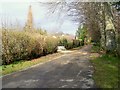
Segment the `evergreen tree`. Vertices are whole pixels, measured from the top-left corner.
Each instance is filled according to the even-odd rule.
[[[33,19],[32,10],[32,6],[30,4],[29,8],[27,20],[25,28],[25,30],[31,30],[29,31],[33,30]]]

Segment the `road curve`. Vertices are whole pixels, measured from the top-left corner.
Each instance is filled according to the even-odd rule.
[[[93,79],[92,78],[93,71],[93,67],[90,62],[90,53],[91,45],[87,45],[89,46],[85,46],[81,49],[76,51],[77,52],[71,53],[65,53],[64,56],[61,57],[46,63],[39,65],[36,66],[16,73],[10,74],[12,75],[7,75],[2,78],[2,87],[5,88],[95,88],[95,84]]]

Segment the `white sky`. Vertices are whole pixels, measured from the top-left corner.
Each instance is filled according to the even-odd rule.
[[[63,31],[64,33],[75,34],[76,31],[78,27],[78,24],[77,24],[73,22],[66,16],[65,12],[61,13],[61,14],[60,18],[57,13],[52,15],[49,15],[48,10],[49,10],[47,6],[42,5],[36,2],[30,2],[32,1],[36,1],[34,0],[27,0],[24,2],[16,2],[18,1],[22,1],[20,0],[19,0],[12,2],[11,3],[10,0],[9,1],[9,2],[0,2],[0,7],[3,10],[0,10],[0,18],[5,19],[6,19],[10,22],[12,22],[12,24],[16,24],[16,22],[18,22],[23,25],[25,24],[27,17],[29,5],[32,5],[32,10],[33,14],[34,24],[36,27],[40,27],[47,30],[48,32],[59,31]]]

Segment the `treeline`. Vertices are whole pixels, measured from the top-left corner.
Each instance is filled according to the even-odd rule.
[[[63,45],[68,49],[72,49],[70,48],[76,47],[80,45],[79,42],[80,41],[70,40],[69,38],[53,36],[47,34],[45,30],[44,33],[42,30],[30,31],[32,32],[26,31],[20,31],[16,30],[2,29],[2,62],[3,62],[2,64],[4,65],[12,63],[16,61],[23,60],[31,60],[32,58],[36,58],[44,55],[51,54],[57,51],[57,46],[59,45]]]
[[[119,29],[120,25],[120,14],[119,16],[120,10],[119,11],[120,6],[120,2],[115,3],[103,2],[104,3],[100,2],[90,2],[86,3],[82,3],[78,6],[82,7],[80,8],[82,13],[83,16],[84,14],[83,27],[80,27],[78,31],[77,32],[78,37],[83,40],[84,37],[85,40],[83,41],[90,41],[94,43],[94,45],[96,45],[100,46],[102,50],[106,51],[106,53],[114,53],[116,55],[120,56],[120,27]],[[80,32],[81,33],[83,33],[81,38]]]

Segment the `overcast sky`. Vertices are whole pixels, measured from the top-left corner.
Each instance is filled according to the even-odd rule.
[[[68,16],[67,16],[65,11],[64,11],[60,13],[56,13],[58,12],[51,14],[53,15],[49,14],[49,9],[47,5],[43,5],[37,2],[30,2],[31,1],[33,0],[30,0],[29,2],[2,2],[0,6],[2,6],[2,10],[0,10],[0,16],[2,19],[2,20],[6,19],[13,24],[15,24],[19,22],[20,25],[24,26],[25,23],[27,18],[29,6],[30,4],[32,7],[32,8],[34,23],[35,27],[39,27],[45,29],[50,32],[57,31],[63,31],[64,33],[75,34],[76,31],[78,27],[78,24],[72,21],[70,16],[69,18]],[[58,11],[59,12],[59,9]]]

